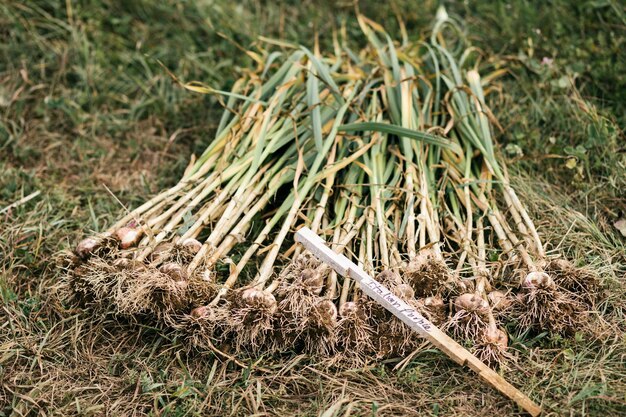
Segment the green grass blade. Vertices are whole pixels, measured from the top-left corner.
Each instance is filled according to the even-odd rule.
[[[338,130],[345,132],[370,131],[391,134],[400,137],[405,137],[417,140],[429,144],[444,147],[462,156],[462,150],[459,145],[445,138],[428,133],[405,128],[399,126],[386,123],[372,122],[364,122],[362,123],[353,123],[340,126]]]

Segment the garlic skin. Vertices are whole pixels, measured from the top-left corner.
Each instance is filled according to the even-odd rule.
[[[426,297],[423,302],[424,306],[428,307],[432,307],[439,308],[444,307],[445,304],[443,298],[440,296],[436,295],[434,296]]]
[[[130,266],[132,262],[130,259],[126,258],[120,258],[113,261],[113,265],[121,269],[124,269]]]
[[[400,283],[396,288],[396,295],[405,301],[413,299],[415,296],[415,292],[411,286],[405,283]]]
[[[498,311],[506,310],[512,304],[512,300],[503,292],[498,290],[493,290],[488,295],[488,299],[493,310]]]
[[[502,350],[506,350],[508,346],[508,337],[505,331],[496,327],[489,326],[486,330],[484,334],[484,342],[491,344],[496,346]]]
[[[207,316],[209,313],[210,306],[201,306],[193,309],[190,314],[194,319],[198,319]]]
[[[174,282],[176,288],[179,290],[183,291],[187,289],[189,285],[188,281],[184,280],[179,280]]]
[[[358,310],[356,303],[352,302],[346,302],[340,307],[339,312],[342,317],[350,316],[351,315],[355,315]]]
[[[215,271],[214,271],[210,269],[205,269],[201,274],[201,279],[207,282],[211,282],[210,283],[214,282],[215,276]]]
[[[241,297],[248,306],[258,308],[262,308],[267,310],[272,315],[277,309],[277,302],[275,298],[271,293],[261,290],[254,288],[249,288],[244,290]]]
[[[183,267],[176,263],[171,263],[167,263],[159,268],[160,272],[164,273],[164,274],[168,275],[176,281],[186,281],[187,275]]]
[[[202,243],[196,239],[192,238],[187,238],[182,242],[182,246],[189,250],[192,254],[196,254],[200,251],[202,247]]]
[[[263,295],[261,301],[264,308],[266,308],[269,313],[272,314],[276,312],[278,305],[278,304],[273,294],[270,293],[265,291],[261,291]]]
[[[140,239],[142,234],[141,230],[137,228],[133,228],[125,226],[117,230],[115,233],[116,238],[119,240],[121,249],[127,249],[134,246],[138,243]]]
[[[258,302],[262,296],[261,291],[262,293],[262,291],[255,288],[249,288],[245,290],[244,290],[241,297],[247,303],[252,305]]]
[[[458,296],[454,301],[454,305],[457,311],[464,310],[470,312],[474,312],[481,315],[487,314],[489,311],[489,303],[477,294],[468,293]]]
[[[528,273],[524,279],[522,286],[529,289],[538,288],[547,289],[553,287],[554,283],[551,277],[547,273],[538,271],[535,271]]]
[[[356,302],[354,302],[348,301],[350,302],[346,302],[339,308],[339,313],[342,318],[350,318],[348,317],[355,318],[360,317],[362,314],[361,310]]]
[[[172,251],[174,245],[170,243],[165,242],[163,243],[159,243],[152,251],[149,256],[150,261],[155,262],[161,262],[166,260]]]
[[[88,237],[80,241],[75,248],[74,251],[75,254],[82,259],[86,259],[98,248],[100,243],[97,239],[92,237]]]
[[[301,278],[303,286],[313,294],[318,295],[320,294],[323,288],[324,280],[321,274],[317,271],[308,267],[301,272]]]
[[[401,280],[398,274],[397,274],[391,270],[385,270],[381,272],[376,276],[376,280],[384,284],[388,284],[395,283],[393,284],[400,282]]]
[[[326,321],[331,323],[336,321],[338,316],[338,312],[336,307],[334,303],[330,300],[323,300],[317,304],[315,308],[320,316]]]

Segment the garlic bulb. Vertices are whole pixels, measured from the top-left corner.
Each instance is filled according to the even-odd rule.
[[[79,242],[74,251],[76,255],[83,259],[88,258],[98,247],[100,242],[96,238],[90,237]]]
[[[196,239],[192,238],[187,238],[189,239],[186,239],[182,242],[182,246],[189,250],[191,253],[196,254],[200,251],[202,247],[202,243]]]
[[[141,237],[142,233],[141,234],[141,229],[128,227],[127,226],[119,229],[115,232],[115,236],[116,236],[120,243],[120,247],[123,249],[127,249],[131,247],[136,245],[139,241]]]

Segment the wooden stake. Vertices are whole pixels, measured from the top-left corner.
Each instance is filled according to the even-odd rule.
[[[467,366],[475,372],[485,381],[517,404],[534,417],[538,416],[542,412],[541,408],[521,392],[437,327],[431,323],[412,307],[396,296],[384,286],[370,276],[362,269],[345,257],[331,250],[323,239],[306,227],[301,229],[296,233],[295,240],[301,243],[320,260],[328,264],[339,274],[353,279],[360,284],[362,291],[376,301],[418,333],[437,347],[453,360],[462,366]]]

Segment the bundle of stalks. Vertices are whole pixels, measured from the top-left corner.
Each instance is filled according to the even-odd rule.
[[[308,51],[297,51],[291,55],[268,81],[261,84],[255,78],[239,80],[228,95],[229,101],[215,138],[197,161],[193,160],[179,183],[130,212],[103,234],[83,240],[75,249],[76,265],[67,283],[81,294],[126,315],[144,314],[171,315],[191,307],[204,305],[217,306],[229,290],[239,283],[237,277],[258,249],[275,230],[279,232],[274,241],[276,249],[270,250],[251,288],[261,291],[269,277],[280,246],[300,210],[300,205],[327,165],[327,154],[336,141],[337,128],[349,103],[339,91],[318,83],[315,65],[326,68]],[[216,264],[225,260],[250,229],[255,218],[268,212],[271,200],[288,185],[293,183],[293,190],[255,238],[224,283],[218,282],[215,272]],[[258,294],[243,289],[235,292],[243,305],[256,306],[259,302]],[[271,305],[271,287],[262,294],[262,304]],[[348,96],[352,87],[345,85],[341,91]]]
[[[464,50],[462,36],[453,41],[443,33],[463,34],[458,23],[440,13],[428,42],[395,44],[380,26],[362,16],[357,17],[370,46],[357,53],[335,40],[335,54],[324,56],[301,47],[289,54],[267,53],[258,70],[237,81],[230,92],[218,92],[196,83],[184,85],[195,91],[223,94],[228,101],[214,139],[199,159],[193,159],[180,182],[128,213],[105,233],[83,240],[76,248],[67,285],[78,298],[122,315],[155,319],[186,333],[197,346],[231,345],[236,351],[258,352],[296,350],[331,358],[332,363],[363,364],[373,359],[406,354],[417,347],[420,340],[386,310],[365,297],[350,278],[342,278],[297,245],[289,246],[290,233],[305,225],[329,241],[336,252],[344,254],[451,335],[468,343],[481,358],[495,366],[511,357],[504,325],[510,323],[521,331],[545,329],[567,335],[580,327],[591,307],[598,280],[564,260],[548,256],[538,230],[514,190],[492,136],[497,123],[484,100],[491,81],[502,73],[500,69],[480,78],[471,47]]]
[[[596,278],[561,259],[549,260],[536,227],[510,183],[506,168],[497,155],[492,132],[497,122],[485,103],[485,88],[488,84],[475,69],[465,71],[465,81],[461,75],[464,62],[468,61],[472,50],[467,50],[458,61],[439,43],[436,48],[440,55],[443,69],[442,80],[449,87],[444,101],[453,124],[449,136],[457,140],[465,150],[463,158],[443,151],[443,163],[446,168],[443,203],[447,217],[447,232],[460,253],[457,270],[462,270],[464,262],[468,264],[472,279],[470,291],[455,300],[456,315],[470,315],[471,320],[460,320],[466,335],[476,344],[478,355],[489,362],[496,363],[507,358],[507,336],[502,327],[503,321],[515,321],[520,330],[550,331],[565,334],[584,329],[587,321],[586,311],[593,309],[593,299],[589,290],[597,285]],[[587,282],[578,295],[571,293],[569,284],[582,280],[562,277],[586,276]]]

